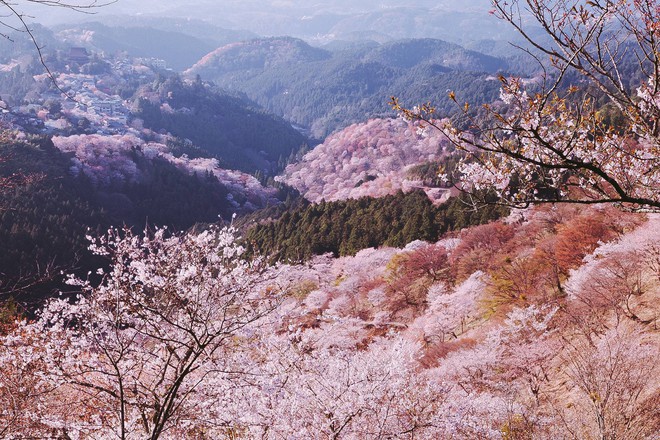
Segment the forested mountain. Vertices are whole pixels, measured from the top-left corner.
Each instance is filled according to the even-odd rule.
[[[310,130],[312,135],[321,138],[336,130],[372,117],[392,114],[387,104],[392,94],[412,103],[434,101],[441,113],[453,113],[456,105],[447,98],[447,90],[453,90],[461,99],[480,102],[491,102],[497,95],[499,87],[492,74],[508,67],[505,61],[475,52],[438,40],[407,40],[378,45],[361,45],[334,52],[313,48],[302,41],[289,38],[270,38],[237,43],[220,48],[204,57],[185,74],[191,78],[199,75],[206,80],[211,80],[223,88],[240,91],[268,110],[300,126]]]
[[[59,270],[74,271],[87,268],[90,263],[86,237],[89,227],[93,236],[113,225],[125,225],[138,230],[156,225],[168,225],[173,231],[185,230],[197,224],[222,222],[240,214],[278,203],[278,189],[265,187],[255,177],[237,170],[242,169],[265,176],[272,175],[308,141],[286,122],[261,110],[241,96],[227,94],[199,81],[184,83],[173,73],[157,74],[153,68],[124,54],[107,55],[91,49],[72,61],[70,45],[80,41],[60,42],[57,35],[36,29],[34,36],[57,42],[42,53],[57,79],[60,90],[56,90],[30,46],[31,42],[20,39],[2,61],[0,80],[2,143],[0,147],[0,246],[3,250],[1,266],[0,295],[15,293],[20,301],[48,296],[60,280]],[[86,36],[134,38],[128,31],[122,37],[103,27],[97,27]],[[7,187],[4,182],[14,176],[28,176],[25,182]],[[62,99],[61,90],[66,90],[71,99]]]
[[[275,189],[267,190],[252,176],[220,169],[215,160],[178,158],[171,154],[172,147],[154,142],[146,143],[133,136],[113,136],[82,135],[56,138],[52,141],[42,138],[24,140],[4,137],[0,146],[0,176],[25,176],[26,181],[10,186],[0,183],[0,241],[2,249],[0,295],[11,292],[23,300],[27,298],[42,298],[51,294],[49,289],[59,285],[59,270],[73,271],[88,270],[90,264],[100,264],[95,260],[89,260],[87,235],[97,235],[112,225],[124,225],[139,230],[156,225],[168,226],[175,230],[185,230],[198,223],[213,223],[231,219],[233,214],[250,211],[277,202]]]
[[[9,31],[5,38],[0,38],[0,99],[8,103],[21,103],[35,88],[35,82],[34,75],[43,74],[45,71],[39,60],[38,54],[34,52],[35,44],[27,33],[16,31]],[[32,31],[34,39],[49,50],[44,49],[44,58],[52,60],[52,55],[58,50],[66,48],[55,35],[53,31],[40,25],[34,25]],[[41,93],[33,93],[37,96]]]
[[[49,290],[44,292],[38,282],[44,278],[50,288],[50,278],[62,270],[71,270],[79,263],[79,259],[85,254],[87,245],[85,235],[89,233],[98,233],[109,226],[108,213],[102,205],[94,202],[88,187],[69,174],[70,160],[46,140],[25,142],[3,138],[0,147],[0,176],[20,175],[26,179],[14,186],[0,185],[0,242],[2,249],[0,256],[0,295],[11,291],[19,300],[52,294]],[[99,264],[96,260],[90,264]]]
[[[9,62],[13,59],[23,59],[27,58],[36,59],[37,55],[34,51],[35,46],[30,36],[23,32],[15,30],[10,30],[7,34],[7,38],[0,39],[0,63],[5,63]],[[41,25],[36,24],[32,26],[32,34],[36,41],[52,50],[64,47],[56,37],[52,30]]]
[[[205,56],[187,73],[191,75],[202,74],[209,78],[219,78],[226,74],[233,72],[243,73],[244,71],[258,73],[266,68],[289,65],[293,67],[297,65],[301,67],[306,64],[331,58],[331,54],[324,50],[313,47],[301,40],[289,37],[278,37],[280,38],[256,39],[234,43],[218,48]]]
[[[284,165],[289,156],[308,143],[308,139],[282,119],[267,113],[238,96],[225,93],[209,87],[198,80],[191,83],[185,83],[178,76],[158,77],[154,82],[142,86],[133,98],[135,115],[144,121],[145,126],[156,131],[164,130],[183,139],[188,139],[211,156],[219,159],[222,167],[252,172],[259,171],[268,175],[272,174]]]

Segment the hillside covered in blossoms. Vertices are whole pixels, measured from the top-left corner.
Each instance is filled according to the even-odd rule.
[[[131,4],[34,0],[27,3],[0,3],[0,172],[0,439],[239,440],[660,440],[660,5],[657,0],[486,0],[464,5],[447,1],[366,0],[362,4],[288,1],[146,1]],[[56,18],[81,11],[94,20]]]
[[[401,119],[375,119],[364,123],[352,125],[326,138],[325,142],[303,156],[302,160],[288,166],[280,179],[300,192],[307,199],[313,202],[330,201],[368,196],[379,197],[393,194],[400,190],[407,191],[425,186],[423,181],[410,172],[415,165],[437,161],[449,155],[446,150],[450,144],[439,131],[422,133],[416,125]]]
[[[415,437],[424,438],[590,438],[591,433],[606,432],[621,438],[653,438],[660,427],[657,409],[660,395],[657,379],[660,222],[657,216],[623,215],[604,207],[587,209],[549,208],[516,212],[504,220],[452,234],[435,243],[414,242],[403,248],[365,249],[353,257],[319,256],[300,266],[225,265],[239,249],[225,230],[219,243],[208,233],[168,238],[159,230],[149,240],[114,233],[94,246],[98,252],[110,252],[114,264],[98,288],[79,280],[92,295],[70,310],[67,301],[52,300],[37,322],[23,321],[5,326],[2,350],[2,430],[5,437],[21,437],[21,433],[64,432],[75,438],[118,435],[120,428],[132,433],[148,432],[161,424],[168,438],[208,436],[315,438],[320,435],[347,438]],[[168,398],[172,401],[171,418],[158,419]],[[117,320],[132,324],[107,334]],[[74,316],[94,324],[67,324]],[[121,298],[120,308],[110,299]],[[222,266],[222,277],[213,275]]]

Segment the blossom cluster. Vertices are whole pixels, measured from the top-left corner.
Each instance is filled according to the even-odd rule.
[[[420,129],[420,125],[400,119],[374,119],[365,123],[352,125],[343,130],[328,137],[325,142],[306,154],[300,162],[289,165],[280,179],[289,185],[299,190],[308,200],[317,202],[323,199],[327,201],[368,196],[377,197],[395,193],[399,190],[409,190],[423,185],[421,181],[409,180],[407,170],[416,164],[440,159],[448,142],[440,132]]]

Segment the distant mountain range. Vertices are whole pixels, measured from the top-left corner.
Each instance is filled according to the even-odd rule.
[[[402,0],[372,0],[360,2],[344,1],[325,1],[305,2],[298,0],[259,1],[255,0],[235,1],[197,0],[184,3],[172,0],[145,0],[138,2],[117,2],[95,10],[95,20],[121,27],[140,26],[153,26],[155,21],[176,19],[183,25],[177,29],[170,27],[166,30],[174,30],[196,36],[199,27],[215,26],[227,29],[248,31],[261,36],[274,36],[289,35],[322,44],[330,41],[371,39],[382,42],[405,38],[438,38],[461,44],[487,39],[508,41],[514,39],[516,35],[507,25],[488,13],[491,8],[489,0],[475,0],[468,2],[437,1],[427,0],[412,3]],[[89,15],[73,13],[63,8],[45,8],[30,4],[22,7],[28,15],[36,17],[42,22],[49,24],[89,21]]]
[[[242,92],[268,110],[308,130],[313,137],[322,138],[334,131],[375,116],[393,115],[387,104],[392,95],[399,96],[412,105],[430,100],[438,105],[440,111],[448,113],[456,107],[447,98],[447,90],[453,90],[463,99],[478,103],[489,102],[497,96],[499,83],[492,80],[495,73],[506,70],[508,66],[505,60],[465,49],[455,44],[433,39],[403,40],[380,45],[367,43],[341,46],[332,51],[312,47],[302,40],[286,37],[277,37],[238,42],[223,46],[208,54],[184,74],[190,78],[198,76],[214,82],[221,87]]]

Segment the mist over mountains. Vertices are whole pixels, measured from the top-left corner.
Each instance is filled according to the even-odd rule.
[[[43,8],[31,5],[25,6],[25,10],[45,24],[50,25],[67,22],[83,22],[92,20],[127,27],[148,25],[157,28],[159,19],[176,17],[180,22],[179,32],[196,33],[200,20],[206,24],[225,29],[246,31],[259,36],[276,36],[289,35],[320,44],[338,40],[350,41],[367,39],[382,42],[403,38],[438,38],[463,44],[484,39],[510,39],[514,37],[510,29],[489,14],[489,2],[485,0],[472,1],[467,4],[447,1],[418,1],[412,4],[403,0],[354,2],[343,1],[333,2],[271,1],[212,1],[200,0],[192,2],[158,1],[149,0],[140,2],[117,2],[99,9],[91,17],[86,14],[76,14],[66,10],[49,10],[47,15],[42,14]]]

